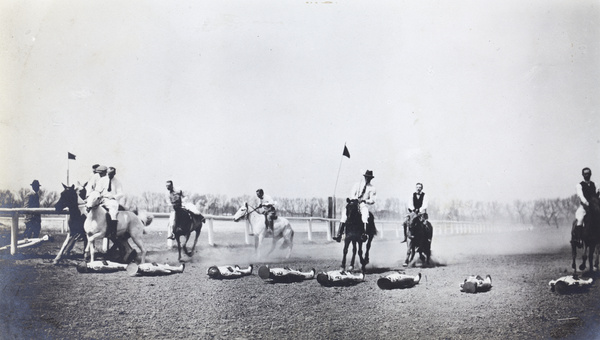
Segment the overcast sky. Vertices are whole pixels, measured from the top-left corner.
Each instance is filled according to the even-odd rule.
[[[253,194],[258,187],[277,197],[344,197],[366,169],[373,170],[379,197],[408,199],[416,182],[423,182],[430,199],[501,200],[565,197],[573,195],[582,167],[589,166],[600,179],[600,4],[596,1],[328,1],[143,1],[0,1],[0,188],[16,190],[39,178],[44,189],[60,191],[70,168],[70,183],[87,180],[94,162],[116,167],[126,193],[165,192],[164,181],[172,178],[177,186],[193,192],[232,195]],[[346,143],[352,158],[341,158]],[[78,157],[68,164],[67,151]]]

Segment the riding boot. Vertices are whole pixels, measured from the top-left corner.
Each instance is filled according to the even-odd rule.
[[[339,243],[340,241],[341,243],[341,238],[345,228],[345,223],[343,222],[341,222],[338,231],[337,236],[333,237],[333,241],[334,240]]]
[[[406,223],[403,224],[404,234],[404,240],[400,242],[402,243],[406,243],[407,241],[407,228]]]
[[[364,229],[362,234],[361,237],[362,242],[366,242],[368,239],[368,235],[366,233],[367,227],[367,223],[364,223]]]
[[[109,220],[111,221],[107,221],[107,230],[106,237],[110,239],[111,238],[115,238],[117,235],[117,227],[118,221],[116,220]]]

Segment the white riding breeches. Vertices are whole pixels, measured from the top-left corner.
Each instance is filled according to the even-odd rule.
[[[113,221],[117,221],[117,216],[119,205],[118,201],[117,201],[113,199],[109,199],[105,198],[102,203],[103,206],[107,209],[110,216]]]
[[[581,226],[583,225],[583,221],[586,214],[586,210],[584,209],[583,205],[580,205],[576,211],[575,214],[576,222],[577,226]]]

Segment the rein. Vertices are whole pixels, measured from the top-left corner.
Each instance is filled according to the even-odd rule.
[[[251,228],[253,229],[252,221],[251,221],[250,217],[249,217],[251,213],[256,211],[258,210],[260,206],[257,207],[250,211],[248,209],[248,205],[246,202],[246,206],[247,210],[245,214],[244,213],[244,218],[247,220],[250,225]]]
[[[249,217],[251,213],[256,211],[261,207],[258,207],[254,208],[252,209],[254,210],[248,211],[248,209],[247,210],[244,216],[245,218],[249,220]],[[248,208],[248,205],[247,203],[246,206]]]

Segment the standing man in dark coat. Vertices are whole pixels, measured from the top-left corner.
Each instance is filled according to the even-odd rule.
[[[39,213],[32,213],[26,215],[25,220],[25,225],[24,238],[38,238],[41,230],[41,217]],[[24,202],[25,208],[40,208],[39,195],[40,184],[38,180],[33,180],[31,186],[33,191],[29,193]]]

